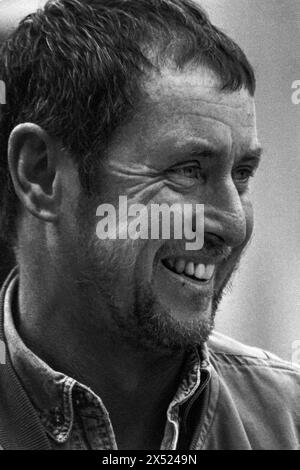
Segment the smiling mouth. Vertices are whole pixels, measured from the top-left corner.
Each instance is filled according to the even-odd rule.
[[[172,259],[168,258],[161,261],[164,266],[169,270],[178,275],[186,277],[190,279],[199,283],[205,284],[209,283],[212,279],[214,275],[216,268],[216,264],[210,264],[196,263],[190,260],[186,260],[182,258],[176,258]]]

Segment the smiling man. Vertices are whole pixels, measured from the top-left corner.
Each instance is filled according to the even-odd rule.
[[[299,447],[300,411],[300,370],[263,351],[243,345],[212,332],[218,303],[253,233],[253,217],[249,186],[260,161],[261,150],[256,131],[254,96],[256,79],[246,56],[234,42],[212,25],[198,4],[185,0],[54,0],[24,19],[5,41],[1,51],[0,78],[6,83],[7,97],[1,120],[2,229],[15,249],[17,265],[2,288],[1,337],[7,348],[7,363],[0,367],[0,445],[5,449],[195,449],[295,449]],[[127,197],[128,204],[191,205],[190,218],[195,228],[195,205],[205,205],[203,249],[187,251],[184,239],[99,239],[96,234],[98,206],[105,203],[117,208],[120,196]]]

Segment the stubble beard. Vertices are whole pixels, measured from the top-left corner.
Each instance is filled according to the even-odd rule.
[[[151,283],[140,284],[134,276],[130,289],[135,292],[131,309],[125,312],[120,302],[116,302],[117,295],[113,291],[118,288],[118,269],[114,268],[105,270],[105,276],[97,260],[96,250],[91,250],[85,260],[87,263],[85,273],[89,273],[91,282],[86,283],[89,287],[86,296],[91,319],[100,327],[104,326],[106,333],[110,336],[112,341],[122,341],[138,352],[166,356],[183,352],[195,347],[199,347],[207,341],[214,328],[216,313],[236,266],[232,270],[230,274],[219,289],[212,292],[211,297],[205,304],[209,303],[208,311],[203,314],[200,309],[198,317],[192,320],[182,321],[176,319],[169,310],[162,305],[157,298]],[[112,266],[112,262],[117,262],[117,258],[113,260],[109,253],[104,253],[102,249],[101,258],[101,265]],[[101,305],[104,301],[110,312],[109,318],[101,318]],[[81,281],[81,286],[84,292],[83,284]]]
[[[203,313],[200,308],[198,318],[187,321],[177,320],[168,309],[159,302],[151,282],[140,283],[138,273],[134,274],[127,291],[133,292],[132,308],[125,312],[122,303],[116,301],[120,270],[120,266],[121,252],[108,250],[97,240],[93,239],[86,244],[87,240],[80,237],[80,249],[82,257],[83,269],[80,274],[81,278],[79,282],[86,305],[89,310],[89,316],[96,330],[105,328],[106,333],[111,337],[112,341],[122,341],[139,352],[165,356],[184,351],[201,345],[207,341],[214,328],[216,312],[231,278],[239,263],[236,263],[223,283],[218,289],[214,289],[208,302],[200,300],[199,304],[210,304],[207,311]],[[109,317],[103,318],[101,311],[104,302],[110,313]]]
[[[125,317],[112,305],[113,321],[121,335],[135,348],[141,351],[164,355],[170,355],[188,350],[194,347],[198,347],[205,343],[214,328],[215,315],[220,301],[219,297],[215,292],[212,296],[209,316],[204,318],[199,311],[199,318],[189,321],[179,321],[158,301],[153,293],[151,286],[137,290],[134,309]]]

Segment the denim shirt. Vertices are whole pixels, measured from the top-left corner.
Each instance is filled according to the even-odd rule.
[[[5,293],[4,308],[4,330],[8,345],[8,351],[14,368],[29,397],[50,440],[52,449],[77,450],[118,450],[117,443],[109,413],[101,399],[88,387],[72,378],[54,370],[25,346],[15,327],[12,310],[13,298],[17,295],[18,281],[17,274],[11,281]],[[201,371],[208,368],[208,355],[205,345],[202,350],[193,349],[188,354],[181,381],[176,393],[167,410],[165,429],[160,450],[177,450],[180,428],[180,417],[182,406],[192,399],[201,384]]]

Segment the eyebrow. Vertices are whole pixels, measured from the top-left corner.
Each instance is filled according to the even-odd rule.
[[[204,142],[199,144],[197,143],[187,144],[186,149],[192,154],[206,157],[217,156],[223,153],[222,149],[213,146],[213,145]],[[240,159],[262,160],[261,159],[263,152],[263,147],[259,146],[252,149],[246,151],[240,155]]]
[[[191,155],[199,156],[204,157],[210,157],[217,156],[221,154],[222,154],[222,150],[220,148],[216,147],[210,143],[208,143],[203,140],[204,141],[198,142],[189,142],[185,144],[181,147],[181,150],[186,151]]]
[[[239,156],[239,161],[246,161],[250,162],[250,161],[254,163],[257,168],[259,166],[262,156],[263,152],[263,148],[259,146],[253,149],[248,150],[244,153]]]
[[[241,155],[241,159],[253,159],[260,160],[262,156],[263,152],[263,148],[261,147],[256,147],[258,148],[251,149],[246,152],[245,153]]]

